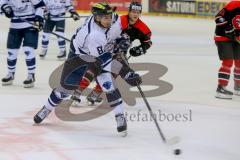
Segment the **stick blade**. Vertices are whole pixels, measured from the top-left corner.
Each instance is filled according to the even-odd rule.
[[[180,141],[180,137],[176,136],[174,137],[170,138],[172,139],[168,139],[164,142],[169,145],[174,145],[179,143]]]

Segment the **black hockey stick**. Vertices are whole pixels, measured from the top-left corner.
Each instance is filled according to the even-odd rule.
[[[50,33],[65,40],[69,42],[71,42],[71,40],[54,32],[51,31]],[[33,23],[19,17],[16,17],[19,19],[27,23],[32,25],[33,27],[37,27],[38,29],[39,26]]]
[[[50,16],[50,18],[67,18],[65,19],[69,18],[72,18],[72,16]],[[86,18],[90,16],[88,16],[78,16],[81,18]]]
[[[178,138],[177,136],[170,139],[166,139],[166,138],[163,132],[160,127],[158,121],[157,123],[156,117],[155,117],[151,107],[150,106],[145,95],[140,86],[141,85],[137,85],[137,87],[146,105],[152,119],[153,119],[157,129],[162,140],[165,144],[174,145],[172,144],[177,144],[180,140],[179,136]],[[123,56],[125,59],[126,64],[129,64],[128,61],[131,57],[131,55],[127,58],[124,56]]]
[[[161,137],[161,138],[165,144],[171,144],[169,145],[176,144],[180,141],[179,137],[174,137],[170,139],[166,139],[165,135],[164,135],[162,130],[161,129],[151,108],[146,98],[144,93],[139,85],[137,87],[147,107],[151,117],[153,119],[157,129]]]

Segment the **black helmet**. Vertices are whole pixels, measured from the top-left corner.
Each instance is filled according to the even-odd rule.
[[[129,9],[129,11],[133,10],[137,10],[141,12],[142,12],[142,4],[139,2],[133,2],[135,1],[131,2],[128,9]]]
[[[111,14],[113,13],[113,9],[109,6],[109,4],[102,2],[100,3],[95,3],[92,7],[92,13],[94,16],[97,15],[106,15]]]

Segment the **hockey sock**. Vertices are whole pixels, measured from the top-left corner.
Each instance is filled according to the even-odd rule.
[[[88,87],[94,78],[94,75],[91,73],[87,71],[82,79],[79,84],[79,86],[80,84],[79,89],[82,91]]]
[[[222,63],[222,65],[220,69],[219,68],[218,77],[218,84],[222,86],[227,86],[229,81],[231,70],[231,68],[233,64],[233,60],[223,60]]]
[[[46,51],[48,47],[49,41],[49,33],[47,33],[43,32],[42,41],[42,50],[45,50]]]
[[[66,43],[64,39],[59,37],[58,38],[58,44],[60,51],[60,52],[64,52],[66,47],[65,48]],[[63,37],[64,37],[64,33],[62,32],[56,32],[57,34]]]
[[[106,94],[107,100],[110,106],[113,107],[114,107],[114,111],[115,115],[117,115],[121,113],[123,113],[123,104],[122,100],[121,95],[118,89],[115,89],[115,90],[107,92]]]
[[[101,86],[100,86],[98,82],[97,83],[95,87],[94,86],[94,91],[99,92],[97,93],[102,92]]]
[[[20,49],[8,49],[8,55],[7,60],[8,70],[9,74],[11,71],[11,73],[15,73],[16,65],[17,61],[17,57],[18,51]]]
[[[90,82],[86,77],[82,77],[84,78],[80,81],[80,90],[82,91],[88,87],[90,83]]]
[[[24,51],[26,59],[26,63],[28,71],[29,74],[33,74],[35,73],[36,61],[34,52],[34,48],[30,47],[24,47]]]
[[[53,90],[50,95],[48,99],[48,100],[44,106],[48,109],[51,110],[53,110],[53,108],[60,104],[65,97],[66,99],[69,95],[62,92],[61,92],[54,90]]]
[[[240,60],[234,60],[235,67],[234,70],[234,81],[235,85],[239,86],[240,84]]]

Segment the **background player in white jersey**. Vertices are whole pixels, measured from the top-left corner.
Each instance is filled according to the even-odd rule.
[[[16,66],[18,52],[20,48],[21,44],[22,44],[24,50],[28,72],[27,79],[23,83],[25,88],[33,87],[35,80],[35,56],[34,49],[37,49],[38,43],[38,31],[42,30],[43,24],[43,13],[45,5],[42,0],[0,0],[0,6],[1,10],[7,17],[11,19],[11,23],[8,35],[7,44],[8,53],[7,62],[8,68],[8,72],[7,76],[2,79],[2,85],[10,85],[13,83]],[[29,23],[34,23],[36,24],[35,28]]]
[[[65,26],[65,18],[64,18],[66,10],[71,14],[71,16],[75,21],[80,19],[80,17],[76,11],[74,9],[72,5],[71,0],[44,0],[46,7],[45,19],[46,19],[43,30],[42,43],[42,51],[40,55],[41,58],[44,58],[46,56],[49,42],[49,35],[53,30],[55,26],[56,33],[61,36],[64,36]],[[64,38],[58,37],[58,44],[60,51],[57,57],[58,59],[62,59],[66,57],[66,53],[65,42]]]
[[[141,79],[138,74],[137,74],[125,64],[112,59],[112,52],[110,52],[105,49],[112,42],[108,40],[115,39],[116,35],[108,34],[111,29],[110,27],[112,24],[112,8],[108,4],[104,3],[97,3],[92,7],[92,11],[93,15],[86,20],[85,24],[78,29],[76,34],[72,38],[72,42],[70,46],[70,52],[68,56],[68,60],[65,62],[61,77],[61,87],[54,89],[50,95],[47,102],[41,110],[35,115],[34,119],[35,123],[40,123],[55,107],[59,105],[64,98],[68,97],[71,91],[76,91],[79,87],[79,82],[83,77],[88,78],[87,74],[91,74],[96,77],[103,90],[106,94],[107,100],[110,106],[114,108],[114,112],[116,117],[117,125],[117,131],[126,134],[127,126],[125,118],[123,112],[123,105],[121,95],[119,91],[116,87],[113,82],[112,73],[118,74],[128,83],[133,86],[141,84]],[[114,46],[124,50],[118,45],[124,43],[131,44],[122,38],[122,41]]]

